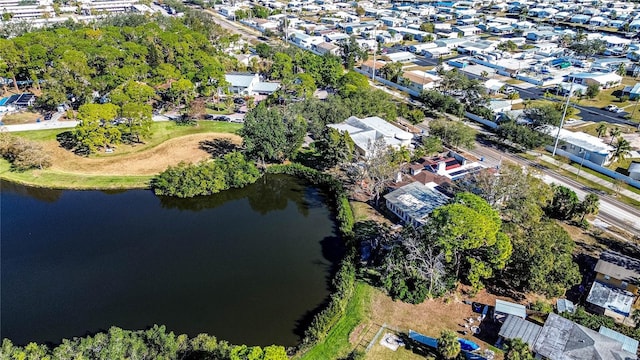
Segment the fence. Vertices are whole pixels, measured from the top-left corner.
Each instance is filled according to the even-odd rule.
[[[576,163],[582,164],[582,166],[589,168],[602,174],[606,175],[615,179],[621,180],[628,184],[637,188],[640,188],[640,181],[635,180],[627,176],[604,167],[598,165],[590,161],[586,160],[583,161],[582,157],[580,157],[560,149],[556,149],[556,154],[566,157]],[[549,145],[544,148],[549,151],[553,151],[553,147]]]
[[[387,80],[381,77],[377,76],[376,75],[375,80],[385,85],[395,88],[399,90],[407,93],[413,96],[419,97],[420,93],[414,90],[408,88]],[[371,73],[366,72],[358,68],[354,68],[355,71],[364,75],[370,78],[371,77]]]

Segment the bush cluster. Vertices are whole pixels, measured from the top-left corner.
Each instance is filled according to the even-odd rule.
[[[151,186],[156,195],[173,196],[183,198],[205,195],[210,195],[231,188],[241,188],[256,181],[260,177],[260,173],[254,163],[247,161],[240,152],[231,152],[218,159],[197,164],[188,164],[182,162],[176,166],[172,166],[151,180]]]
[[[20,137],[7,134],[2,134],[0,137],[0,155],[5,159],[11,163],[13,170],[22,171],[33,169],[43,169],[51,166],[51,157],[47,154],[39,143],[25,139]]]
[[[0,354],[10,359],[149,359],[201,359],[284,360],[288,359],[285,348],[281,346],[269,346],[262,348],[258,346],[250,347],[243,345],[233,345],[223,341],[219,341],[213,336],[202,334],[190,339],[185,335],[176,335],[172,332],[167,333],[164,326],[154,325],[151,329],[134,331],[111,327],[107,332],[103,332],[82,338],[65,339],[57,346],[52,348],[34,343],[30,343],[24,347],[16,346],[8,339],[3,339]]]

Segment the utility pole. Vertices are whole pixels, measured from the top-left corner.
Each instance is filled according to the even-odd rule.
[[[552,154],[552,156],[555,156],[556,154],[557,147],[558,145],[560,132],[563,126],[570,99],[573,89],[573,82],[572,80],[571,86],[569,92],[567,96],[567,101],[566,101],[563,113],[556,137],[554,146]]]

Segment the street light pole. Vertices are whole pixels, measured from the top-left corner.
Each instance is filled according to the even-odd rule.
[[[556,137],[554,146],[552,154],[552,157],[556,155],[557,148],[559,140],[560,132],[563,126],[570,99],[573,89],[573,82],[572,80],[571,86],[569,92],[567,96],[567,101],[566,101],[563,113]]]
[[[579,177],[580,172],[582,168],[586,155],[587,151],[584,149],[582,149],[583,155],[578,172],[577,171],[576,179],[580,178]]]

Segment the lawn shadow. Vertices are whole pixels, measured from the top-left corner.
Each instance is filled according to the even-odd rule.
[[[73,135],[72,131],[66,131],[57,135],[56,138],[61,148],[72,152],[77,155],[82,156],[86,156],[90,154],[89,149],[85,146],[79,144],[77,140]]]
[[[234,143],[228,138],[221,138],[223,139],[204,140],[199,143],[199,148],[205,151],[215,158],[221,157],[231,152],[239,150],[239,146]]]

